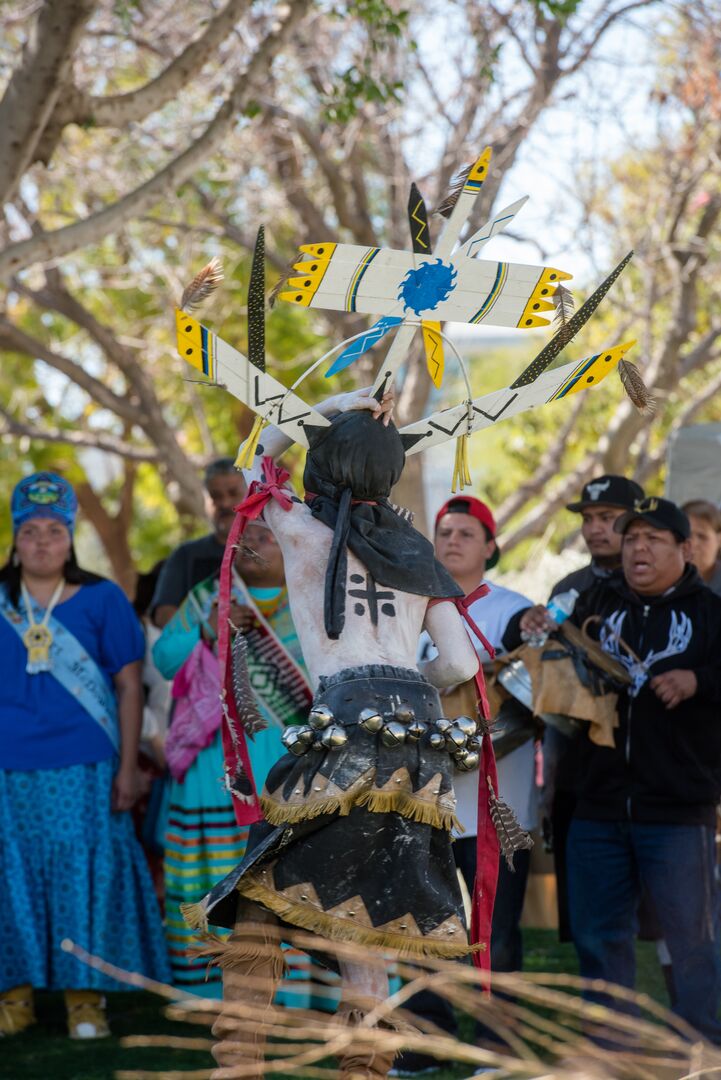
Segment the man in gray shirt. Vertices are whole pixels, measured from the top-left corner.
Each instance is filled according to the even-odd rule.
[[[218,458],[206,467],[204,481],[207,492],[213,531],[208,535],[181,544],[166,560],[161,571],[151,605],[151,614],[155,625],[161,628],[165,626],[190,590],[199,583],[220,570],[226,541],[234,518],[234,508],[245,496],[246,486],[241,474],[236,470],[232,457]]]

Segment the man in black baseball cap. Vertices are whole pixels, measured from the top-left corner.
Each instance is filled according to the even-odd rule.
[[[619,569],[621,564],[622,536],[614,530],[615,523],[644,496],[642,488],[634,481],[619,475],[605,474],[585,483],[579,499],[567,505],[568,510],[581,515],[581,533],[591,558],[587,565],[566,575],[552,587],[550,598],[574,589],[580,594]],[[549,842],[552,836],[554,864],[557,882],[557,898],[560,941],[572,940],[568,910],[565,853],[566,839],[575,804],[575,791],[577,775],[576,748],[578,740],[554,728],[548,728],[544,739],[545,793],[545,827]],[[546,608],[539,605],[527,613],[527,629],[532,632],[545,626],[547,618]]]
[[[639,484],[634,481],[619,475],[607,474],[590,481],[584,485],[581,496],[577,501],[567,504],[567,509],[574,512],[580,512],[590,507],[602,505],[625,509],[632,507],[636,500],[643,498],[643,491]]]
[[[582,514],[581,533],[592,559],[588,565],[564,577],[552,588],[551,597],[573,588],[580,593],[594,584],[598,578],[605,577],[621,565],[621,538],[614,530],[616,520],[645,495],[642,488],[634,481],[622,476],[609,474],[598,477],[584,485],[579,499],[567,505],[569,511]]]
[[[579,597],[570,620],[578,626],[594,621],[602,648],[628,671],[629,683],[619,694],[613,746],[595,744],[584,730],[577,741],[575,768],[577,798],[567,842],[568,891],[572,934],[583,976],[632,988],[635,980],[635,928],[641,889],[648,895],[672,959],[676,1013],[711,1041],[721,1045],[721,960],[714,852],[715,816],[721,790],[721,599],[706,586],[688,560],[690,528],[686,514],[664,498],[644,497],[620,514],[614,526],[622,545],[622,569],[597,582]]]
[[[634,501],[633,507],[627,510],[618,517],[614,524],[614,531],[624,536],[632,522],[638,521],[643,522],[657,530],[672,532],[680,543],[689,539],[691,533],[689,520],[685,512],[670,500],[654,497],[640,497]]]

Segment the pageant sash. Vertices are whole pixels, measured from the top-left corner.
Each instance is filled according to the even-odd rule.
[[[233,577],[233,593],[244,604],[252,608],[255,616],[254,625],[244,634],[248,647],[247,661],[248,673],[251,687],[275,723],[282,728],[291,725],[305,722],[312,703],[313,694],[305,675],[280,639],[277,632],[259,610],[245,584],[235,571]],[[285,606],[274,617],[279,628],[286,618],[291,623],[290,608],[286,598]]]
[[[223,712],[222,736],[224,756],[226,785],[232,796],[236,820],[239,825],[249,825],[262,820],[263,814],[253,777],[245,736],[235,703],[232,672],[230,612],[233,583],[233,566],[238,546],[247,524],[259,517],[269,502],[274,501],[285,511],[292,510],[291,494],[284,486],[289,474],[265,455],[261,460],[263,481],[251,481],[246,497],[235,507],[236,515],[227,540],[221,568],[218,610],[218,655],[221,671],[221,703]]]
[[[73,634],[52,615],[47,622],[54,638],[50,647],[50,658],[51,668],[49,672],[101,728],[108,738],[115,751],[119,752],[119,733],[117,703],[114,693],[97,664]],[[30,625],[27,617],[11,605],[5,586],[0,585],[0,613],[25,645],[23,638]],[[42,620],[43,612],[31,598],[33,614],[37,621]]]
[[[312,692],[304,673],[280,638],[287,620],[288,631],[292,626],[288,601],[271,617],[275,626],[260,611],[247,587],[238,574],[233,570],[232,581],[232,597],[238,603],[250,607],[254,614],[254,625],[244,634],[247,644],[247,666],[250,685],[259,702],[260,710],[268,721],[282,729],[290,725],[304,722],[312,702]],[[193,588],[183,606],[183,616],[186,622],[193,621],[207,626],[212,603],[218,594],[217,575],[212,575]]]

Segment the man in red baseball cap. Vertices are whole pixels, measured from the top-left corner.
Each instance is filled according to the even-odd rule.
[[[467,595],[484,582],[490,591],[470,606],[469,614],[498,654],[507,651],[509,645],[504,639],[509,624],[528,602],[525,596],[485,579],[486,571],[496,565],[500,556],[493,513],[486,503],[473,496],[453,496],[442,506],[436,517],[434,541],[436,556]],[[500,871],[491,945],[493,969],[497,971],[519,970],[522,964],[520,920],[531,853],[524,849],[516,853],[513,874],[503,865]],[[499,755],[498,778],[500,795],[513,809],[521,827],[529,831],[537,825],[537,807],[532,719],[529,714],[526,741],[505,755]],[[458,803],[456,812],[465,832],[453,845],[456,861],[472,891],[475,872],[475,847],[478,776],[470,774],[457,774],[454,783]],[[491,659],[478,642],[476,646],[481,663],[488,663]]]
[[[484,580],[486,571],[497,564],[500,554],[496,538],[496,523],[491,509],[475,496],[459,495],[448,500],[436,514],[434,543],[436,557],[468,596]],[[530,850],[516,851],[513,874],[501,859],[491,935],[491,967],[497,971],[519,970],[523,961],[520,921],[530,861]],[[527,714],[528,728],[520,737],[527,740],[498,760],[499,795],[513,808],[522,827],[530,830],[536,826],[536,795],[534,783],[533,720],[519,703],[518,710]],[[456,812],[463,829],[463,837],[457,837],[453,846],[456,862],[472,894],[476,867],[478,774],[458,772],[454,777],[454,789],[457,800]],[[510,619],[529,605],[528,598],[499,585],[485,581],[491,591],[471,605],[469,613],[489,642],[499,653],[505,650],[504,635]],[[455,1016],[443,999],[425,990],[410,1000],[409,1007],[416,1015],[428,1019],[449,1032],[456,1031]],[[397,1059],[390,1076],[415,1077],[433,1069],[435,1061],[425,1055],[405,1050]],[[474,708],[475,690],[466,683],[441,698],[446,715],[454,716]],[[434,646],[425,633],[420,644],[420,659],[432,659]],[[480,643],[475,643],[481,662],[486,664],[491,659]],[[484,1029],[478,1035],[485,1041],[492,1039],[492,1034]]]
[[[493,568],[499,560],[500,550],[496,541],[496,524],[492,512],[486,503],[473,496],[454,496],[441,507],[435,518],[435,537],[436,555],[452,574],[467,595],[483,578],[485,571]],[[469,589],[461,578],[459,574],[468,580]],[[479,522],[480,528],[474,526],[473,521]],[[442,550],[448,559],[446,564]]]

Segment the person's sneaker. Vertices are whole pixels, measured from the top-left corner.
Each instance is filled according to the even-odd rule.
[[[103,995],[93,991],[65,991],[65,999],[67,1014],[68,1032],[71,1039],[85,1040],[104,1038],[110,1036],[110,1031],[107,1021],[105,1010],[106,1003]]]
[[[8,990],[0,994],[0,1037],[18,1034],[35,1023],[36,1019],[34,1011],[33,992],[31,985],[26,984]]]
[[[396,1057],[393,1066],[389,1072],[389,1077],[418,1077],[432,1073],[443,1068],[443,1062],[426,1054],[410,1051],[404,1051]]]

